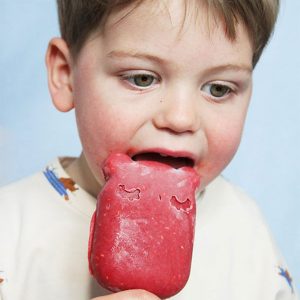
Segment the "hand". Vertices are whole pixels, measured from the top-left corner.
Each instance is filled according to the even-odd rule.
[[[126,290],[128,291],[124,291],[120,292],[105,296],[94,298],[90,300],[161,300],[157,296],[151,293],[144,290]]]

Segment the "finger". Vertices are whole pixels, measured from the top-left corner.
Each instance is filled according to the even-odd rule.
[[[91,299],[92,300],[161,300],[157,296],[151,293],[144,290],[137,289],[135,290],[130,290],[124,291],[109,295],[101,297],[99,297]]]

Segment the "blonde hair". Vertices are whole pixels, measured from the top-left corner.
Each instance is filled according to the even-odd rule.
[[[197,0],[205,3],[211,11],[224,21],[225,29],[228,38],[234,40],[236,36],[236,28],[237,22],[241,20],[245,25],[252,40],[254,52],[253,55],[253,66],[255,66],[261,55],[273,31],[279,9],[279,0]],[[108,17],[113,11],[120,10],[126,7],[134,4],[137,6],[142,3],[142,0],[57,0],[59,20],[61,34],[70,48],[73,57],[75,60],[85,42],[92,33],[104,26]]]

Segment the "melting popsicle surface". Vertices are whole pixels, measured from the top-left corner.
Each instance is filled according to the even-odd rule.
[[[123,154],[113,154],[108,158],[104,167],[104,171],[107,181],[98,197],[97,208],[92,220],[89,247],[89,261],[91,273],[102,286],[112,291],[117,291],[136,288],[146,289],[162,298],[169,297],[179,292],[185,285],[189,277],[193,245],[195,218],[195,190],[199,184],[199,177],[191,167],[185,167],[178,169],[160,163],[147,161],[141,162],[132,161],[129,157]]]

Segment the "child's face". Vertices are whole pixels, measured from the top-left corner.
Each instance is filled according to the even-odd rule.
[[[217,27],[214,22],[214,17],[207,18],[207,10],[202,7],[188,9],[184,20],[183,4],[178,1],[167,1],[167,6],[158,7],[149,0],[120,20],[125,11],[110,16],[104,34],[92,37],[83,48],[73,69],[73,83],[72,90],[79,131],[85,156],[92,171],[99,183],[104,183],[100,169],[103,162],[111,152],[122,152],[138,159],[137,154],[154,152],[175,157],[187,157],[193,160],[194,166],[201,178],[201,190],[219,174],[233,157],[239,144],[251,92],[252,46],[245,27],[237,26],[237,39],[233,41],[228,40],[222,27]],[[173,164],[181,165],[182,161],[178,159]]]

